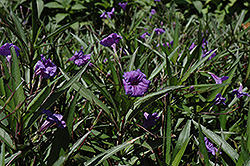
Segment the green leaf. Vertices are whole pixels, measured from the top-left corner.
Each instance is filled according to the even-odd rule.
[[[178,152],[179,154],[179,152],[185,143],[186,141],[190,139],[190,132],[191,124],[191,120],[188,120],[181,132],[178,138],[175,148],[174,147],[173,158],[175,158],[177,154]]]
[[[107,159],[118,152],[124,149],[132,144],[138,139],[142,136],[138,137],[129,141],[123,143],[123,144],[110,148],[112,149],[107,150],[104,152],[96,156],[85,162],[84,163],[85,166],[94,166],[99,164],[103,161]]]
[[[79,91],[79,94],[91,102],[91,103],[96,104],[101,108],[109,115],[110,115],[110,111],[109,110],[104,103],[97,98],[93,93],[93,92],[89,90],[84,86],[82,85],[78,82],[71,81],[73,82],[72,87],[77,91]],[[59,68],[63,75],[66,79],[66,80],[70,81],[71,79],[63,70]]]
[[[0,128],[0,137],[1,139],[0,140],[4,142],[8,147],[14,150],[16,149],[10,136],[4,129]]]
[[[136,54],[139,48],[140,47],[138,47],[133,54],[131,58],[131,60],[128,67],[128,71],[133,71],[131,70],[135,69],[134,62],[135,62]]]
[[[203,6],[201,2],[199,1],[194,1],[193,4],[199,13],[203,12],[202,11],[202,8]]]
[[[217,51],[217,49],[213,51],[210,53],[210,54],[203,58],[198,62],[194,63],[194,64],[184,75],[179,83],[180,86],[185,80],[186,82],[186,80],[191,74],[192,73],[206,61],[213,53]]]
[[[11,53],[12,61],[13,61],[11,65],[11,69],[12,81],[13,79],[12,84],[13,91],[14,90],[16,90],[16,93],[14,95],[15,102],[15,106],[16,106],[25,100],[26,98],[24,94],[23,85],[22,86],[23,81],[21,79],[20,67],[19,66],[20,62],[17,57],[14,47],[11,47]]]
[[[62,13],[58,13],[57,15],[56,13],[55,20],[56,18],[56,23],[58,23],[64,19],[68,14]]]
[[[64,7],[58,3],[56,2],[50,2],[46,4],[43,6],[50,8],[59,8],[63,9]]]
[[[32,38],[33,46],[35,45],[36,37],[37,37],[38,27],[38,22],[37,24],[38,20],[38,11],[37,6],[38,8],[37,4],[37,0],[32,0]]]
[[[91,131],[88,132],[80,139],[75,143],[74,144],[70,149],[70,151],[63,156],[62,156],[52,165],[55,166],[62,165],[68,158],[76,149],[76,148],[82,144],[82,143],[87,137]]]
[[[5,145],[6,144],[2,143],[0,157],[0,166],[4,166],[5,164],[4,159],[5,161]]]
[[[184,141],[181,148],[174,159],[172,163],[173,166],[175,166],[179,165],[179,164],[184,153],[188,144],[191,137],[189,137],[189,138],[185,140],[185,143]]]

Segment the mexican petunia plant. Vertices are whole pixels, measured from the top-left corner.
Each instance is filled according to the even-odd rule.
[[[206,3],[202,1],[162,1],[158,0],[142,1],[75,1],[13,0],[11,1],[2,1],[0,9],[1,38],[0,47],[0,165],[13,165],[17,166],[30,165],[84,165],[88,166],[103,165],[174,165],[249,165],[250,149],[249,86],[250,88],[249,45],[249,2],[236,1],[232,3],[224,1],[210,1]]]

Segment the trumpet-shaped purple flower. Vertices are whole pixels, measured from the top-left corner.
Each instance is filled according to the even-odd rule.
[[[228,76],[224,76],[220,77],[216,76],[214,73],[208,72],[208,74],[210,74],[213,78],[215,80],[216,84],[222,84],[222,81],[224,81],[228,79],[229,77]]]
[[[215,98],[214,101],[213,105],[217,105],[221,103],[225,105],[227,104],[225,104],[226,98],[223,98],[221,94],[222,93],[218,93]]]
[[[124,77],[123,81],[125,92],[125,94],[128,94],[133,97],[137,97],[142,96],[148,91],[149,85],[151,82],[152,81],[146,80],[146,75],[139,70],[141,69],[137,69],[136,71],[125,72],[123,76]]]
[[[14,47],[15,51],[17,56],[19,56],[19,54],[20,48],[15,45],[11,43],[5,43],[4,45],[0,47],[0,55],[6,56],[6,57],[9,63],[11,59],[11,56],[10,47]]]
[[[36,66],[35,69],[35,75],[40,75],[43,77],[41,78],[46,78],[46,79],[50,77],[55,77],[57,73],[56,70],[57,70],[57,66],[53,63],[52,62],[50,59],[46,60],[44,56],[41,53],[41,60],[43,61],[38,61]]]
[[[213,155],[217,154],[215,153],[219,151],[218,150],[216,147],[214,147],[212,143],[208,141],[208,140],[205,136],[204,138],[205,144],[208,151],[212,153]],[[221,151],[220,154],[222,153]]]
[[[147,32],[144,32],[146,33],[143,33],[140,37],[144,39],[146,39],[146,35],[150,36],[151,35]]]
[[[149,114],[146,112],[144,112],[144,116],[146,119],[143,124],[143,125],[145,128],[152,127],[156,124],[156,121],[154,121],[159,119],[159,117],[157,113]]]
[[[162,34],[165,32],[164,30],[160,28],[156,28],[155,30],[156,34],[159,34],[157,35]]]
[[[128,2],[124,3],[120,3],[117,5],[121,6],[124,11],[125,11],[126,6]]]
[[[158,1],[159,2],[162,0],[154,0],[156,3]]]
[[[115,33],[110,34],[108,37],[105,38],[100,41],[100,44],[106,47],[111,46],[114,44],[117,44],[118,43],[120,39],[121,39],[123,38]]]
[[[238,98],[245,96],[243,95],[249,96],[249,94],[244,92],[242,92],[243,88],[242,84],[240,84],[240,86],[238,90],[236,89],[233,90],[232,95],[235,95],[236,93],[237,97]]]
[[[63,116],[60,114],[53,114],[48,110],[42,109],[42,114],[44,114],[48,117],[47,118],[43,124],[42,125],[40,131],[41,131],[45,130],[51,126],[51,125],[56,124],[58,128],[65,128],[66,126],[66,122],[62,120]]]
[[[92,54],[88,54],[84,55],[83,51],[80,50],[79,52],[76,51],[74,55],[70,58],[69,59],[70,61],[74,61],[75,64],[79,66],[82,66],[88,63],[90,59],[91,55]],[[91,65],[91,64],[92,63],[88,64]]]
[[[202,50],[203,55],[202,56],[203,58],[207,56],[208,55],[213,52],[212,48],[210,51]],[[210,60],[214,57],[216,56],[215,52],[209,57],[209,61]]]

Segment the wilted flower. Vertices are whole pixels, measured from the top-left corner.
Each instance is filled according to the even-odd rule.
[[[13,46],[15,50],[17,56],[19,56],[19,52],[20,48],[15,45],[11,43],[5,43],[4,45],[0,47],[0,55],[6,56],[6,57],[9,63],[11,59],[11,55],[10,48],[11,47]]]
[[[242,92],[243,88],[242,84],[240,84],[240,86],[238,90],[236,89],[233,90],[232,95],[235,95],[236,93],[237,97],[238,98],[245,96],[243,95],[249,96],[249,94],[244,92]]]
[[[212,48],[210,51],[202,50],[203,55],[202,56],[203,58],[207,56],[208,55],[213,52]],[[209,57],[209,61],[210,60],[214,57],[216,56],[215,52]]]
[[[147,32],[144,32],[146,33],[143,33],[140,37],[144,39],[146,39],[146,35],[150,36],[151,35]]]
[[[48,110],[42,109],[42,114],[44,114],[48,117],[47,118],[43,124],[42,125],[40,131],[41,131],[45,130],[51,126],[51,125],[56,124],[58,128],[65,128],[66,126],[66,122],[62,120],[63,116],[60,114],[53,114]]]
[[[152,127],[156,124],[156,121],[154,121],[159,119],[159,117],[157,113],[149,114],[146,112],[144,112],[144,116],[146,119],[143,124],[143,125],[145,128]]]
[[[196,44],[195,46],[194,41],[189,48],[189,50],[193,50],[191,49],[195,48]]]
[[[222,81],[224,81],[228,79],[230,77],[227,76],[219,77],[214,74],[215,73],[208,72],[208,74],[210,74],[213,78],[215,80],[216,84],[222,84]]]
[[[160,28],[156,28],[155,30],[156,34],[159,34],[157,35],[162,34],[165,32],[164,30]]]
[[[80,50],[79,52],[76,51],[74,55],[70,58],[69,59],[70,61],[74,61],[75,64],[79,66],[82,66],[88,63],[90,59],[91,55],[92,54],[88,54],[84,55],[83,51]],[[90,63],[89,65],[91,65]]]
[[[214,101],[213,105],[217,105],[221,103],[225,105],[227,104],[225,104],[226,98],[223,98],[221,94],[222,93],[218,93],[215,98]]]
[[[125,3],[120,3],[117,5],[121,6],[124,11],[128,2]]]
[[[105,38],[100,41],[100,44],[106,47],[111,46],[114,44],[117,44],[118,43],[120,39],[121,39],[123,38],[115,33],[110,34],[108,37]]]
[[[148,80],[146,80],[146,75],[139,70],[141,69],[137,69],[136,71],[125,72],[123,76],[124,77],[123,82],[125,90],[125,94],[129,94],[130,96],[135,97],[143,96],[148,90],[149,84],[152,82]]]
[[[52,62],[50,59],[46,60],[44,56],[41,53],[41,60],[43,61],[38,61],[36,66],[35,69],[35,75],[41,75],[43,79],[44,78],[55,77],[57,73],[56,70],[57,70],[57,66],[53,63]]]
[[[213,155],[217,154],[215,153],[219,151],[218,150],[216,147],[214,147],[212,143],[208,141],[209,140],[205,137],[204,136],[205,143],[207,150],[213,154]],[[222,153],[221,151],[220,154]]]

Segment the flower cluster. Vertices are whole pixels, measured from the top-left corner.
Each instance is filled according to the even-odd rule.
[[[122,40],[122,37],[115,33],[110,34],[108,37],[107,37],[101,40],[100,43],[102,45],[106,47],[112,46],[113,44],[117,44],[118,43],[121,38]]]
[[[17,56],[19,56],[19,54],[20,48],[15,45],[11,43],[5,43],[4,45],[0,47],[0,55],[6,56],[6,57],[9,63],[11,60],[11,55],[10,48],[13,47],[14,47],[15,51]]]
[[[48,110],[42,109],[42,114],[44,114],[48,117],[47,118],[44,123],[43,123],[41,127],[40,132],[47,129],[48,128],[54,124],[56,124],[58,128],[65,128],[66,126],[66,122],[62,120],[63,118],[64,117],[60,114],[53,114]]]
[[[49,59],[47,60],[41,53],[41,61],[38,61],[35,68],[35,75],[40,75],[43,77],[41,78],[46,78],[46,79],[50,77],[55,77],[57,73],[56,70],[57,70],[57,66]]]
[[[120,3],[117,5],[121,6],[124,11],[126,11],[126,9],[125,9],[127,4],[129,3],[127,2],[125,3]]]
[[[236,89],[235,88],[232,92],[232,95],[236,95],[238,99],[239,98],[240,98],[244,96],[244,95],[249,96],[249,94],[242,91],[243,89],[243,87],[241,83],[240,86],[238,90]]]
[[[91,55],[92,54],[88,54],[84,55],[84,52],[80,50],[79,52],[76,51],[74,55],[70,58],[69,57],[69,61],[74,61],[74,62],[77,66],[81,66],[85,65],[89,62]],[[91,65],[91,63],[88,64]]]
[[[164,30],[160,28],[156,28],[155,31],[157,35],[162,34],[165,32]]]

